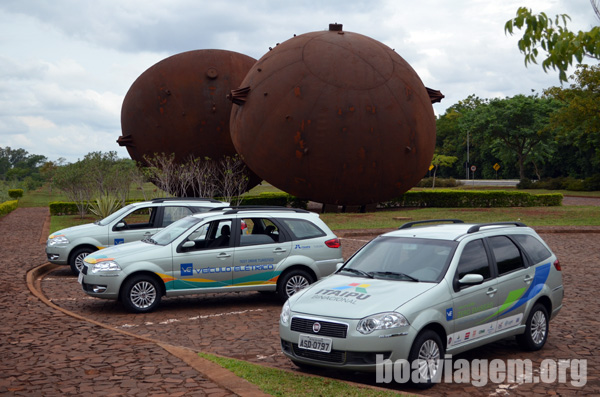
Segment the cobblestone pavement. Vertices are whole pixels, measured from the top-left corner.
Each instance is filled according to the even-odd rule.
[[[44,262],[43,247],[32,243],[23,248],[23,241],[18,241],[19,257],[7,263],[4,252],[15,248],[0,248],[7,294],[0,296],[6,320],[0,326],[1,341],[0,390],[26,394],[43,387],[51,394],[62,392],[83,392],[100,384],[104,393],[181,393],[198,390],[202,393],[220,395],[228,392],[204,378],[154,344],[121,335],[109,329],[101,329],[56,312],[33,298],[23,286],[23,274],[26,269]],[[42,291],[53,303],[66,310],[94,320],[118,330],[184,347],[196,351],[205,351],[269,366],[300,372],[280,351],[278,332],[278,320],[281,304],[270,294],[247,293],[210,294],[178,298],[165,298],[156,312],[132,316],[120,303],[91,298],[82,293],[75,279],[64,266],[54,271],[44,278],[41,285]],[[423,393],[394,383],[385,386],[391,389],[431,395],[549,395],[600,394],[600,360],[596,354],[599,350],[600,322],[596,306],[599,299],[596,291],[600,281],[600,236],[598,228],[544,228],[538,230],[560,259],[566,292],[563,310],[550,325],[550,334],[546,346],[540,352],[526,353],[519,350],[514,340],[505,340],[459,355],[453,359],[528,359],[532,361],[534,374],[539,377],[542,359],[587,360],[587,383],[579,388],[567,370],[566,382],[538,383],[524,383],[514,380],[476,387],[468,383],[442,383]],[[319,370],[316,374],[376,386],[374,375]],[[360,235],[348,233],[342,240],[345,258],[371,238],[370,234]],[[18,220],[12,221],[5,218],[0,220],[0,230],[16,230],[20,228]],[[39,216],[43,217],[46,210],[31,209]],[[32,240],[39,239],[39,232],[29,232],[35,235]]]

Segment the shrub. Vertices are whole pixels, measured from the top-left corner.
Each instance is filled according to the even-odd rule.
[[[453,178],[435,178],[435,186],[439,188],[443,188],[454,187],[461,185],[462,183],[458,181]],[[433,183],[434,177],[424,178],[417,184],[417,187],[427,188],[428,186],[429,188],[433,187]]]
[[[120,200],[112,196],[108,195],[103,196],[94,200],[94,202],[90,203],[89,208],[90,212],[101,219],[106,217],[121,208],[121,204]]]
[[[0,216],[6,215],[16,209],[18,205],[18,201],[17,200],[13,200],[11,201],[7,201],[0,204]]]
[[[23,197],[23,189],[9,189],[8,192],[9,197],[15,200],[17,200],[22,197]]]
[[[428,207],[459,208],[474,207],[478,208],[501,207],[557,206],[561,205],[563,196],[559,193],[549,194],[533,195],[525,192],[509,191],[474,191],[452,190],[437,190],[433,191],[408,191],[398,198],[390,201],[379,204],[379,207],[385,208],[402,207]]]
[[[596,174],[592,176],[587,178],[583,181],[584,190],[589,191],[599,191],[600,189],[600,174]]]

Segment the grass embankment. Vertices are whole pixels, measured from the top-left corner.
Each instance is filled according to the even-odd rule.
[[[385,396],[393,396],[404,395],[397,392],[377,390],[366,387],[359,387],[337,380],[315,376],[306,376],[242,361],[228,358],[220,357],[200,352],[199,356],[214,362],[238,376],[258,386],[263,392],[275,396],[364,396],[368,397]]]

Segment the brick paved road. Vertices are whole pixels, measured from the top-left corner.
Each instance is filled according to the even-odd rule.
[[[115,328],[197,350],[216,353],[270,366],[298,371],[280,352],[277,326],[280,303],[268,294],[248,293],[213,294],[181,298],[166,298],[156,312],[142,315],[128,314],[119,303],[90,298],[83,294],[67,268],[59,268],[42,281],[43,293],[60,307],[96,320]],[[595,353],[599,350],[600,321],[597,312],[600,253],[600,233],[580,233],[580,229],[574,228],[558,233],[552,228],[546,228],[542,235],[561,260],[566,293],[563,310],[557,319],[552,322],[548,343],[542,351],[534,353],[522,353],[513,340],[502,341],[455,357],[469,360],[479,358],[506,360],[510,358],[531,359],[535,371],[543,359],[587,359],[588,382],[582,389],[569,383],[533,384],[508,383],[490,384],[477,388],[469,384],[441,384],[422,394],[433,395],[471,394],[475,395],[600,394],[600,360]],[[154,352],[146,354],[165,354],[155,346],[110,336],[110,330],[99,330],[42,307],[24,292],[15,292],[34,306],[33,319],[23,323],[32,325],[40,315],[44,318],[42,330],[35,331],[47,335],[61,335],[51,337],[51,343],[41,343],[36,352],[46,346],[61,357],[61,364],[71,376],[82,373],[75,360],[89,366],[86,360],[99,354],[93,349],[111,351],[116,356],[138,354],[144,357],[145,349]],[[10,376],[0,375],[0,393],[10,379],[12,387],[22,384],[26,391],[37,379],[22,375],[30,366],[52,372],[52,354],[47,353],[40,359],[20,361],[18,352],[28,351],[36,345],[35,338],[23,336],[18,337],[20,349],[13,345],[0,350],[2,357],[9,354],[12,362],[19,362],[18,368],[10,372]],[[116,386],[109,375],[115,376],[115,368],[97,357],[95,367],[84,367],[90,371],[83,380],[92,385],[96,377],[106,377],[106,386],[136,388],[125,382]],[[318,374],[375,385],[373,375],[349,374],[327,371]],[[371,236],[357,236],[342,240],[346,256]],[[22,262],[19,267],[26,268],[43,262],[43,253],[41,249]],[[145,383],[145,373],[138,371],[137,377],[127,382]],[[0,328],[0,336],[10,335],[3,324]],[[93,348],[87,346],[90,340],[102,340]],[[392,384],[390,389],[415,391]],[[3,307],[10,307],[4,303],[13,298],[1,296]],[[0,373],[9,370],[3,359]],[[193,387],[202,388],[202,383],[194,376],[196,383]],[[188,379],[180,373],[173,380]],[[63,343],[64,339],[74,339],[71,344]],[[22,313],[22,309],[15,307],[15,312]],[[69,383],[66,376],[59,380]],[[169,366],[165,372],[173,371]],[[137,365],[138,370],[145,366]]]

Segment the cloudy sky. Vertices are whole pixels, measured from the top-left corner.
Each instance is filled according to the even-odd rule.
[[[345,1],[313,0],[278,1],[272,0],[234,1],[180,0],[159,1],[149,0],[1,0],[0,8],[0,147],[23,148],[31,154],[42,154],[52,161],[62,157],[72,163],[89,152],[116,150],[120,157],[129,158],[127,151],[115,142],[121,134],[120,113],[123,100],[130,86],[141,73],[163,59],[181,52],[200,49],[221,49],[239,52],[258,59],[266,53],[269,47],[303,33],[327,30],[329,23],[342,23],[345,30],[369,36],[391,47],[412,65],[426,86],[442,91],[447,97],[433,108],[437,114],[443,114],[446,108],[472,94],[484,98],[512,96],[521,93],[528,95],[559,84],[557,72],[546,74],[536,65],[526,67],[516,45],[517,37],[505,36],[503,24],[514,16],[519,5],[552,15],[567,13],[572,19],[568,25],[571,30],[588,30],[599,23],[588,0],[429,0],[413,1],[393,0]]]

